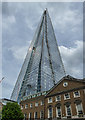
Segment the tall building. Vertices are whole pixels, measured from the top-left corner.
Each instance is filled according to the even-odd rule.
[[[49,16],[47,9],[46,9],[43,14],[41,18],[40,22],[36,31],[34,37],[28,50],[27,55],[25,59],[19,75],[13,91],[11,97],[12,100],[17,100],[19,102],[24,96],[28,96],[28,95],[37,93],[38,92],[46,91],[53,87],[61,78],[65,76],[65,72],[64,68],[59,51],[56,39],[53,28],[50,17]]]

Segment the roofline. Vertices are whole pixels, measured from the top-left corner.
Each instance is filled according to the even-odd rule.
[[[72,81],[76,80],[77,82],[81,82],[85,83],[84,79],[78,79],[73,77],[69,75],[67,75],[65,76],[56,83],[58,84],[56,84],[50,89],[46,95],[46,96],[57,86],[64,80],[66,79],[70,81],[70,80],[74,80]]]
[[[10,99],[4,98],[3,98],[0,100],[5,100],[13,102],[18,102]]]
[[[54,96],[63,94],[77,90],[85,89],[85,86],[83,86],[81,87],[73,88],[69,90],[65,90],[60,92],[58,92],[54,94],[46,96],[44,97],[46,98]]]

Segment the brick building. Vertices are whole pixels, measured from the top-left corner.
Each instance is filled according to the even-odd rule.
[[[83,79],[77,79],[72,77],[68,75],[69,76],[64,77],[54,86],[48,91],[47,91],[26,97],[23,98],[20,103],[23,114],[24,112],[25,118],[26,119],[33,118],[38,119],[36,118],[43,119],[73,119],[78,119],[82,120],[83,119],[85,120],[85,80]]]

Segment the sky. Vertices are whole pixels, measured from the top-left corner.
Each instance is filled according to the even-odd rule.
[[[27,51],[32,40],[37,27],[42,15],[45,8],[47,8],[51,19],[55,34],[56,38],[58,44],[62,59],[65,69],[67,76],[68,74],[70,75],[77,78],[83,78],[83,30],[83,3],[81,2],[44,2],[46,3],[40,2],[29,2],[22,2],[6,2],[2,3],[2,76],[4,76],[4,79],[2,85],[2,97],[6,98],[10,98],[13,89],[19,74],[22,65],[24,61],[24,59],[27,53]]]

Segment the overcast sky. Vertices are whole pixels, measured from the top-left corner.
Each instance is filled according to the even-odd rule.
[[[9,3],[3,3],[2,10],[2,69],[3,75],[5,78],[3,82],[3,95],[2,97],[10,98],[13,89],[20,71],[22,65],[25,57],[27,53],[27,50],[33,37],[38,24],[45,8],[47,8],[53,25],[56,37],[59,47],[62,58],[64,65],[66,73],[74,77],[79,78],[83,78],[83,3],[76,3],[78,2],[72,3],[63,2],[59,3],[58,2],[54,3],[24,3],[20,2],[16,3],[11,3],[7,2]]]

